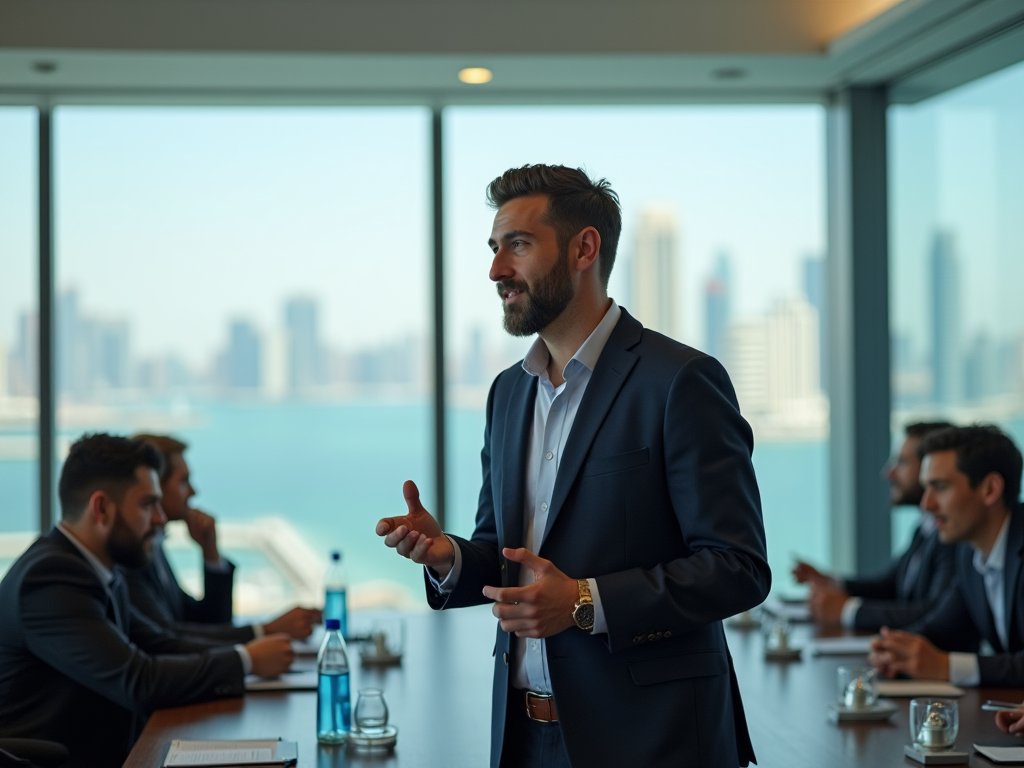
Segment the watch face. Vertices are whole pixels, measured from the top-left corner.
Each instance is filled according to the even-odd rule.
[[[586,603],[578,606],[575,610],[573,616],[578,627],[585,629],[589,629],[593,627],[595,616],[595,611],[592,603]]]

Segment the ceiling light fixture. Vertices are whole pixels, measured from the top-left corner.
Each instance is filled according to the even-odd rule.
[[[712,74],[714,78],[722,80],[738,80],[746,77],[748,73],[745,69],[738,67],[724,67],[714,70]]]
[[[33,69],[37,72],[44,74],[50,74],[56,71],[57,67],[56,63],[52,61],[38,61],[33,63]]]
[[[458,78],[461,82],[469,84],[484,84],[490,82],[493,77],[492,71],[486,68],[478,67],[471,67],[460,70],[458,74]]]

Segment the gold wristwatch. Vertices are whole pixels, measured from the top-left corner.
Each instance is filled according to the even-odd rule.
[[[576,604],[572,613],[572,617],[577,626],[581,629],[588,632],[593,629],[595,621],[595,610],[590,590],[589,582],[585,579],[577,580],[579,595],[579,600]]]

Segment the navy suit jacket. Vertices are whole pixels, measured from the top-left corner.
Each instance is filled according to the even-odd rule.
[[[204,595],[202,600],[197,600],[180,588],[161,545],[155,545],[150,562],[143,568],[125,571],[131,602],[141,612],[156,624],[180,633],[220,640],[226,644],[245,643],[255,638],[252,626],[233,626],[232,621],[232,598],[234,565],[229,563],[225,571],[204,569]]]
[[[65,744],[72,754],[67,768],[120,766],[151,710],[222,696],[239,696],[244,692],[242,662],[233,648],[212,649],[213,644],[170,634],[133,610],[123,580],[118,579],[108,590],[89,563],[63,533],[56,529],[35,541],[12,566],[0,584],[0,736],[47,739]]]
[[[922,618],[939,603],[951,587],[954,578],[956,545],[941,543],[935,530],[925,535],[918,527],[908,548],[899,558],[894,559],[885,572],[874,578],[848,579],[844,582],[846,590],[851,596],[863,598],[863,602],[856,615],[855,629],[876,632],[880,627],[903,628]],[[919,555],[918,571],[908,580],[908,569],[915,554]]]
[[[1024,688],[1024,572],[1021,567],[1024,556],[1024,512],[1019,505],[1011,512],[1004,566],[1004,596],[1009,645],[1005,648],[998,636],[985,589],[983,577],[973,566],[974,550],[967,544],[960,544],[956,555],[956,588],[949,590],[945,598],[921,621],[909,627],[909,631],[923,635],[943,651],[977,652],[981,640],[986,640],[996,652],[993,656],[979,656],[980,686]]]
[[[540,554],[572,578],[596,578],[609,633],[594,635],[572,628],[547,639],[547,660],[567,753],[573,765],[704,766],[712,768],[745,765],[754,758],[721,619],[761,604],[771,588],[759,496],[751,461],[752,433],[740,413],[728,375],[716,360],[643,327],[624,310],[592,373],[561,459]],[[518,586],[519,567],[499,556],[502,547],[521,547],[524,541],[525,464],[538,380],[516,365],[499,375],[490,390],[482,461],[483,481],[472,539],[457,539],[462,552],[462,572],[453,592],[441,595],[427,580],[428,601],[436,609],[482,604],[484,585]],[[491,765],[497,767],[502,750],[512,637],[497,627],[493,693]]]

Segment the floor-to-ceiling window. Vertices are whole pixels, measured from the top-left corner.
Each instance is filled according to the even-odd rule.
[[[917,104],[892,106],[889,113],[891,206],[890,229],[893,402],[895,426],[918,418],[943,417],[958,423],[993,422],[1008,430],[1019,444],[1024,444],[1024,303],[1021,299],[1024,271],[1024,64],[1019,64]]]
[[[609,287],[610,294],[644,324],[721,358],[731,374],[743,413],[755,428],[754,462],[762,495],[770,558],[779,588],[787,589],[791,551],[828,566],[828,408],[822,324],[824,314],[824,116],[821,107],[803,106],[549,107],[448,108],[444,113],[448,423],[449,529],[466,536],[471,532],[479,487],[485,398],[494,374],[521,359],[532,339],[512,339],[502,331],[500,302],[487,276],[492,256],[487,244],[493,213],[485,206],[486,183],[508,168],[529,163],[555,163],[583,167],[593,176],[607,178],[622,199],[623,231]]]
[[[38,389],[37,214],[37,111],[24,107],[0,107],[0,490],[0,574],[38,532]]]
[[[240,563],[235,609],[248,613],[274,610],[291,601],[319,601],[319,577],[331,548],[344,550],[353,605],[407,605],[417,598],[423,576],[380,544],[373,527],[380,516],[403,513],[402,482],[415,478],[430,506],[434,493],[430,424],[430,112],[422,108],[155,108],[59,107],[55,112],[56,328],[59,459],[76,437],[88,431],[169,433],[185,440],[199,507],[217,516],[226,552]],[[199,588],[199,557],[182,530],[173,530],[169,542],[173,561],[185,586]],[[11,339],[17,317],[3,316],[0,339]],[[0,174],[0,194],[8,194],[6,174]]]

